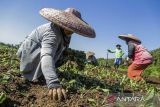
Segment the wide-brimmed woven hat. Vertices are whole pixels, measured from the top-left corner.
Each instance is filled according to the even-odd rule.
[[[67,30],[74,32],[83,36],[89,37],[91,38],[95,38],[96,36],[94,29],[81,18],[81,14],[76,9],[72,8],[68,8],[65,10],[59,10],[51,8],[44,8],[40,10],[40,13],[43,17],[52,22]]]
[[[126,41],[127,40],[131,40],[141,43],[141,40],[136,37],[136,36],[132,34],[127,34],[129,35],[120,35],[119,38]]]
[[[86,53],[86,57],[88,60],[89,56],[95,55],[95,53],[94,52],[90,52],[90,51]]]

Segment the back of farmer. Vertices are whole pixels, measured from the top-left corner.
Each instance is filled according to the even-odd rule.
[[[121,46],[122,45],[118,44],[117,43],[116,48],[115,50],[108,50],[108,52],[113,53],[115,53],[115,57],[114,68],[117,69],[118,69],[120,64],[121,64],[122,60],[122,56],[124,55],[123,49],[122,51]]]
[[[128,46],[128,60],[129,64],[128,71],[128,77],[132,79],[135,78],[137,78],[139,80],[143,80],[143,77],[142,79],[141,74],[144,70],[145,69],[151,64],[152,64],[153,60],[153,58],[146,48],[142,45],[141,44],[141,40],[134,36],[135,35],[129,34],[127,35],[120,35],[119,38],[126,41],[126,43]]]

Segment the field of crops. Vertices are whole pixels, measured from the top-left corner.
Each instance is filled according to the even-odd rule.
[[[155,76],[157,81],[153,83],[152,79],[149,81],[142,81],[132,80],[128,79],[126,75],[127,71],[116,71],[111,68],[107,68],[100,63],[100,66],[96,66],[85,64],[85,55],[82,51],[68,50],[68,53],[64,53],[69,57],[64,58],[66,63],[57,69],[57,73],[61,81],[61,83],[67,91],[68,97],[66,101],[61,102],[57,101],[53,101],[47,97],[48,90],[46,86],[45,81],[43,77],[40,78],[38,82],[30,82],[24,79],[21,75],[19,71],[19,61],[15,54],[17,50],[16,48],[8,45],[1,44],[0,47],[0,107],[20,107],[18,106],[27,107],[111,107],[127,107],[131,106],[144,107],[159,107],[160,103],[160,82],[159,78]],[[139,96],[139,101],[135,100],[133,96]],[[125,96],[128,98],[133,98],[126,101]],[[146,78],[149,74],[145,74]],[[153,80],[155,75],[152,75]],[[156,70],[156,72],[160,72]]]

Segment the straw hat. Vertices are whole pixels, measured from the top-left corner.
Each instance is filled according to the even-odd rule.
[[[96,36],[94,29],[81,18],[81,14],[76,9],[72,8],[68,8],[65,10],[59,10],[51,8],[44,8],[40,10],[40,15],[41,15],[48,20],[54,23],[67,30],[74,32],[83,36],[89,37],[91,38],[95,38]]]
[[[141,43],[141,40],[136,37],[134,36],[136,35],[130,34],[126,35],[120,35],[119,38],[126,41],[127,40],[131,40]]]
[[[86,57],[88,60],[89,56],[95,55],[95,53],[94,52],[90,52],[90,51],[86,53]]]

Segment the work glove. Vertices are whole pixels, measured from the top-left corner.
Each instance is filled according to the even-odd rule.
[[[63,100],[66,100],[67,96],[65,90],[63,88],[59,87],[60,88],[55,88],[49,89],[49,91],[48,96],[51,98],[49,99],[61,101]]]

